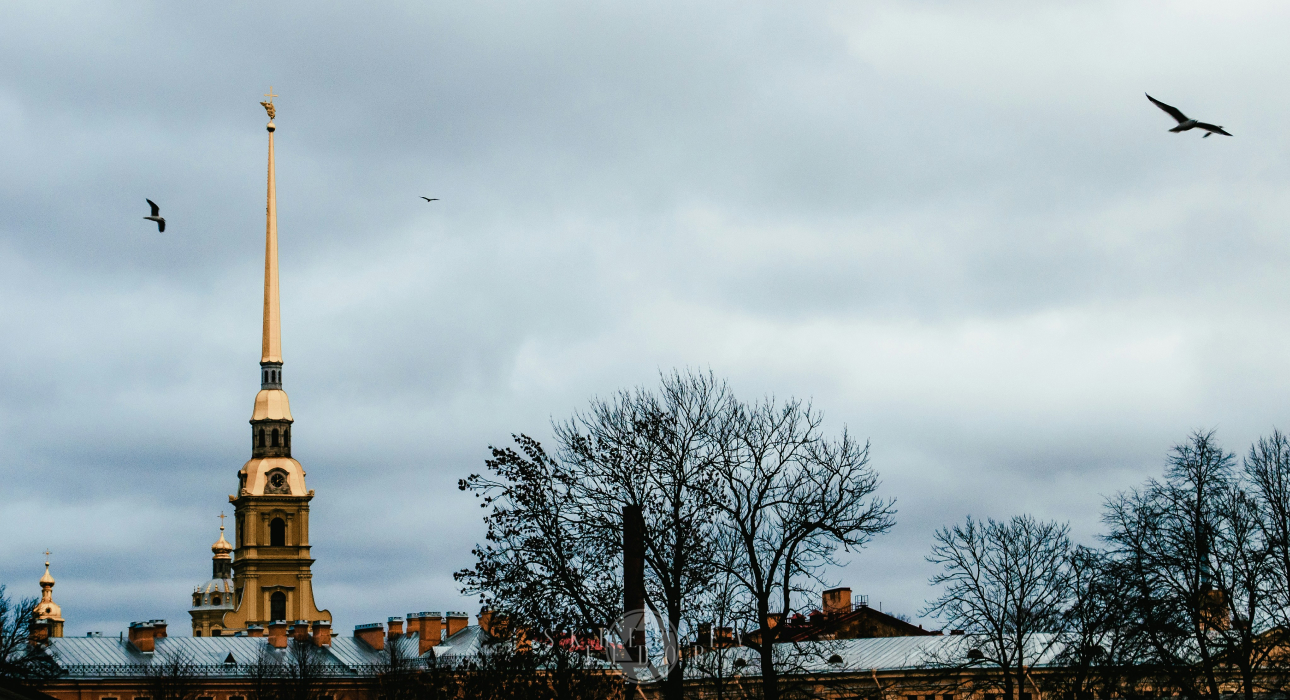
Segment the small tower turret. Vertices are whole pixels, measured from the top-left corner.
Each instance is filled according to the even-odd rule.
[[[55,584],[55,580],[50,573],[49,550],[46,551],[45,571],[39,582],[42,590],[41,599],[36,608],[36,619],[48,621],[49,637],[62,637],[64,621],[61,615],[61,607],[52,600],[52,590]]]
[[[234,547],[225,539],[223,520],[226,516],[222,512],[219,516],[221,520],[219,539],[211,546],[212,554],[212,579],[194,589],[192,605],[189,612],[192,618],[193,636],[220,636],[224,630],[222,621],[223,615],[235,608],[231,553]]]

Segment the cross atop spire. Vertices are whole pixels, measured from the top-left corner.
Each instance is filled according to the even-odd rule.
[[[224,521],[225,515],[221,510],[221,512],[218,517],[221,521],[221,522],[220,528],[222,532],[224,529]]]
[[[270,93],[265,94],[264,96],[268,98],[269,98],[268,102],[272,103],[273,98],[281,95],[277,95],[272,92],[273,89],[271,85],[270,89]]]

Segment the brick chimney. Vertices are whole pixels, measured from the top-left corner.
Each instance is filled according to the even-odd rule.
[[[304,620],[297,620],[290,626],[290,637],[294,639],[297,643],[302,643],[309,639],[309,622]]]
[[[827,615],[845,614],[851,612],[852,604],[851,589],[848,587],[840,587],[824,591],[822,595],[822,604],[823,612]]]
[[[51,624],[48,619],[37,619],[32,622],[28,642],[33,645],[42,645],[47,642],[50,637]]]
[[[441,642],[443,625],[441,612],[408,613],[408,634],[417,633],[419,642],[418,647],[418,654],[422,655]]]
[[[403,631],[404,619],[401,617],[390,617],[386,619],[388,623],[387,638],[388,642],[393,642],[403,636]]]
[[[719,626],[714,629],[713,640],[713,647],[719,649],[732,647],[734,644],[733,627],[727,626]]]
[[[166,620],[160,619],[155,619],[150,621],[154,629],[154,639],[159,639],[167,637],[167,624]]]
[[[331,623],[327,621],[317,621],[313,623],[313,639],[316,646],[322,647],[326,647],[330,646],[331,638]]]
[[[450,637],[464,629],[469,625],[469,615],[465,612],[450,612],[447,613],[447,636]]]
[[[384,649],[385,643],[384,629],[382,623],[370,623],[366,624],[358,625],[354,628],[353,636],[375,650],[379,651]]]
[[[263,627],[256,625],[249,625],[246,629],[246,636],[251,637],[265,637],[265,631]]]
[[[138,652],[150,653],[155,650],[155,644],[154,629],[152,623],[148,621],[142,621],[140,622],[132,622],[129,627],[129,642]]]
[[[287,645],[287,624],[283,621],[272,621],[268,627],[268,640],[270,645],[276,648],[285,648]]]
[[[494,634],[492,631],[494,619],[494,611],[484,607],[477,616],[478,624],[482,631],[490,635]]]

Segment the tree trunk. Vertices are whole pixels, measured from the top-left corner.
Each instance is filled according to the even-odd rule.
[[[778,676],[773,661],[773,650],[774,646],[773,639],[768,639],[769,628],[764,628],[759,651],[761,662],[761,684],[763,696],[761,700],[779,700],[779,689]]]

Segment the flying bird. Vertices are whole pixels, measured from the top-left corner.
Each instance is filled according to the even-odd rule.
[[[1148,99],[1154,104],[1172,117],[1178,122],[1177,126],[1168,131],[1177,133],[1197,128],[1207,131],[1202,138],[1206,138],[1215,133],[1229,136],[1233,135],[1224,130],[1222,126],[1213,125],[1189,118],[1179,110],[1156,99],[1147,94]]]
[[[440,201],[439,200],[438,198],[430,198],[422,196],[423,197],[420,197],[428,202],[436,201]]]
[[[159,206],[150,199],[146,199],[151,208],[151,215],[143,218],[157,223],[159,232],[164,232],[166,224],[165,219],[159,215]]]

